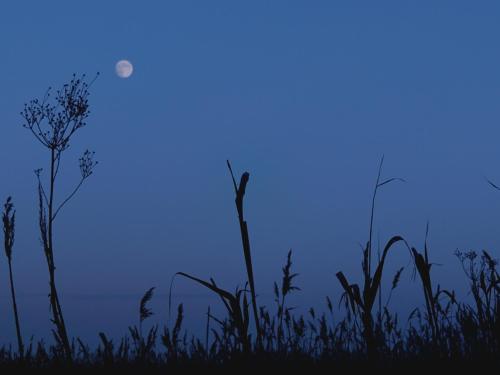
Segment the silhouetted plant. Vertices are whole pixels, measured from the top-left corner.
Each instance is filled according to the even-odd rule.
[[[235,331],[235,336],[238,343],[245,353],[249,353],[251,349],[251,339],[248,332],[249,324],[249,306],[246,295],[247,289],[236,289],[234,294],[218,287],[212,277],[209,282],[182,272],[177,272],[174,277],[178,275],[192,280],[209,289],[218,295],[224,304],[227,310],[229,318],[229,328]],[[257,344],[260,349],[262,345],[260,323],[257,308],[255,286],[251,256],[249,236],[246,222],[243,213],[243,202],[247,184],[249,179],[249,173],[245,172],[241,177],[240,184],[237,185],[229,160],[227,165],[230,172],[234,187],[236,196],[235,201],[237,209],[247,274],[247,284],[249,285],[257,334]],[[219,321],[220,325],[224,325],[224,321]]]
[[[99,332],[99,337],[101,341],[101,345],[97,348],[97,353],[96,353],[98,357],[102,358],[104,364],[108,365],[112,365],[114,361],[114,348],[113,341],[107,338],[107,337],[103,332]]]
[[[500,350],[500,276],[496,268],[498,263],[487,251],[483,251],[480,257],[475,251],[462,252],[457,250],[456,255],[460,261],[469,282],[471,293],[474,299],[475,307],[462,305],[458,318],[460,323],[464,327],[463,331],[468,332],[472,331],[474,335],[469,335],[469,339],[474,338],[476,345],[480,344],[484,345],[484,350]],[[475,326],[475,329],[465,329],[467,323],[470,326]]]
[[[50,298],[52,321],[56,328],[53,332],[56,341],[60,343],[67,359],[71,359],[71,349],[60,301],[57,291],[55,273],[56,268],[54,258],[54,222],[59,212],[77,192],[85,181],[92,173],[96,163],[93,159],[93,153],[87,150],[80,159],[80,165],[81,179],[71,193],[57,205],[56,200],[56,185],[63,153],[69,148],[72,137],[78,130],[86,126],[86,121],[90,113],[88,101],[89,89],[94,80],[89,84],[85,82],[85,75],[80,78],[74,77],[52,96],[50,87],[42,100],[35,99],[26,104],[21,114],[25,121],[23,126],[31,131],[36,140],[49,151],[50,157],[49,166],[48,189],[44,187],[41,177],[42,168],[35,171],[38,182],[39,216],[39,226],[41,238],[49,272]]]
[[[15,212],[11,197],[8,197],[4,205],[3,217],[4,245],[5,253],[8,261],[10,286],[13,309],[15,321],[17,339],[18,343],[18,351],[21,358],[24,356],[24,347],[21,333],[19,317],[17,306],[13,276],[12,263],[12,254],[15,237]]]
[[[181,351],[180,346],[180,336],[182,324],[184,316],[183,311],[183,305],[179,303],[177,312],[177,316],[174,327],[171,331],[168,327],[165,327],[164,332],[161,337],[161,340],[167,351],[166,355],[168,361],[177,361],[179,357]]]
[[[139,308],[139,329],[137,326],[129,327],[129,331],[134,347],[135,355],[136,359],[142,362],[151,360],[151,356],[155,357],[154,350],[158,328],[157,326],[152,326],[145,337],[143,334],[143,322],[152,316],[154,312],[146,305],[151,301],[155,287],[152,287],[146,291],[140,301]]]
[[[252,304],[257,334],[257,342],[259,346],[261,343],[261,333],[259,321],[255,287],[251,254],[250,242],[247,223],[244,217],[243,209],[244,197],[246,190],[246,186],[249,180],[249,173],[245,172],[242,174],[239,185],[237,185],[229,160],[227,160],[227,165],[230,172],[236,196],[235,201],[237,209],[242,241],[245,263],[247,272],[248,282],[250,289]]]
[[[152,298],[155,287],[151,287],[151,288],[147,290],[141,299],[140,304],[139,313],[140,319],[140,325],[142,325],[143,321],[153,315],[153,313],[151,309],[147,307],[148,301],[149,303]]]
[[[229,326],[226,327],[236,339],[238,346],[240,346],[245,353],[249,353],[251,350],[251,341],[248,333],[249,321],[249,305],[246,296],[246,290],[237,288],[234,294],[218,287],[213,279],[208,282],[183,272],[177,272],[174,277],[178,275],[192,280],[216,293],[221,299],[228,313],[229,321]],[[212,317],[214,319],[224,326],[223,322]],[[171,304],[171,297],[169,297],[169,307]]]
[[[289,250],[285,266],[282,269],[283,275],[280,289],[275,281],[274,286],[274,290],[275,300],[278,306],[277,315],[278,322],[277,325],[277,339],[276,337],[279,352],[284,344],[284,337],[285,333],[283,321],[286,314],[290,312],[293,308],[287,308],[285,304],[286,297],[293,291],[298,291],[301,289],[293,284],[293,279],[299,275],[291,272],[292,259],[292,250]]]
[[[381,181],[381,175],[384,157],[382,157],[379,167],[378,173],[372,199],[369,232],[369,239],[363,253],[362,267],[364,282],[362,294],[358,284],[350,284],[342,272],[338,272],[336,275],[345,292],[344,297],[348,302],[352,312],[355,316],[360,315],[363,326],[363,334],[367,352],[370,358],[375,357],[377,350],[376,339],[374,333],[374,325],[372,311],[376,297],[379,292],[381,283],[383,269],[388,252],[394,244],[401,241],[406,242],[401,236],[393,236],[386,244],[379,260],[374,274],[372,275],[371,269],[372,261],[372,238],[376,196],[379,188],[396,180],[405,181],[399,178],[391,178]]]
[[[414,261],[415,267],[420,277],[424,294],[425,303],[427,314],[427,320],[431,328],[433,341],[436,342],[441,339],[440,334],[439,314],[443,311],[439,301],[440,296],[443,294],[447,295],[453,304],[455,301],[454,293],[446,290],[442,290],[438,284],[436,292],[433,291],[431,273],[432,264],[429,260],[427,241],[429,228],[427,224],[424,245],[424,250],[423,254],[419,253],[413,246],[411,249]]]

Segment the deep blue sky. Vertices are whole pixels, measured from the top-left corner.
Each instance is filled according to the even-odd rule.
[[[488,249],[499,255],[500,195],[486,184],[485,176],[500,182],[500,44],[500,4],[495,1],[146,1],[15,1],[4,1],[0,6],[0,199],[13,195],[18,217],[14,264],[26,334],[45,335],[48,330],[47,272],[37,232],[35,168],[47,166],[48,155],[23,126],[19,113],[27,100],[42,96],[48,86],[61,86],[75,73],[102,74],[91,89],[89,125],[77,134],[64,160],[59,189],[61,199],[78,179],[78,157],[87,146],[96,151],[99,166],[77,196],[58,218],[56,252],[60,288],[71,333],[83,335],[101,330],[125,333],[126,324],[135,323],[137,300],[149,286],[158,286],[159,295],[154,302],[158,321],[164,321],[165,297],[172,274],[180,270],[216,279],[230,290],[244,281],[244,267],[232,188],[225,161],[229,157],[236,172],[250,171],[246,205],[259,293],[267,302],[289,247],[293,249],[302,292],[296,304],[321,306],[327,293],[337,299],[340,289],[334,275],[339,269],[360,280],[360,244],[367,239],[371,195],[380,157],[385,154],[384,176],[404,178],[407,182],[384,187],[379,196],[375,230],[382,243],[394,234],[402,234],[412,245],[422,246],[427,220],[430,224],[431,258],[441,264],[434,272],[444,286],[461,288],[461,269],[452,254],[455,249]],[[188,319],[202,319],[204,304],[191,302],[206,291],[179,279],[175,291],[185,295]],[[423,302],[409,268],[394,299],[416,306]],[[10,316],[5,259],[0,262],[1,316]],[[122,58],[134,63],[135,73],[128,80],[116,77],[113,65]],[[390,260],[389,271],[408,263],[408,256],[403,249]],[[10,321],[2,318],[0,340],[14,332]]]

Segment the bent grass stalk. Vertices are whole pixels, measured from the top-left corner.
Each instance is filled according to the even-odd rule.
[[[350,284],[345,276],[342,272],[337,272],[336,276],[344,290],[344,296],[348,299],[351,310],[355,316],[360,315],[363,326],[363,334],[366,348],[369,358],[375,357],[377,353],[377,346],[376,339],[374,335],[372,310],[376,299],[377,294],[380,290],[383,269],[388,252],[397,242],[404,242],[409,249],[406,241],[399,235],[393,236],[386,244],[379,260],[374,274],[371,273],[372,253],[372,238],[376,198],[378,189],[385,185],[397,180],[405,181],[399,178],[390,178],[381,182],[381,175],[384,157],[382,157],[379,168],[372,199],[369,232],[369,239],[363,252],[362,268],[364,280],[363,291],[361,292],[360,287],[356,284]]]

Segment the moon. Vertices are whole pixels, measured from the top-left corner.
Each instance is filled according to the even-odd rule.
[[[116,73],[120,78],[127,78],[131,76],[133,72],[133,66],[131,62],[127,60],[121,60],[116,63],[115,67]]]

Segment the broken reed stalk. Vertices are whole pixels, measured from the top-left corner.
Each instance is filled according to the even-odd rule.
[[[260,327],[256,297],[255,286],[252,262],[249,236],[247,224],[244,218],[243,209],[244,197],[246,189],[246,186],[249,180],[249,173],[245,172],[242,174],[239,185],[237,185],[229,159],[227,161],[227,165],[230,172],[236,196],[235,201],[236,207],[237,209],[244,255],[248,279],[248,283],[250,288],[253,311],[257,335],[257,344],[260,349],[262,346],[262,336]]]

